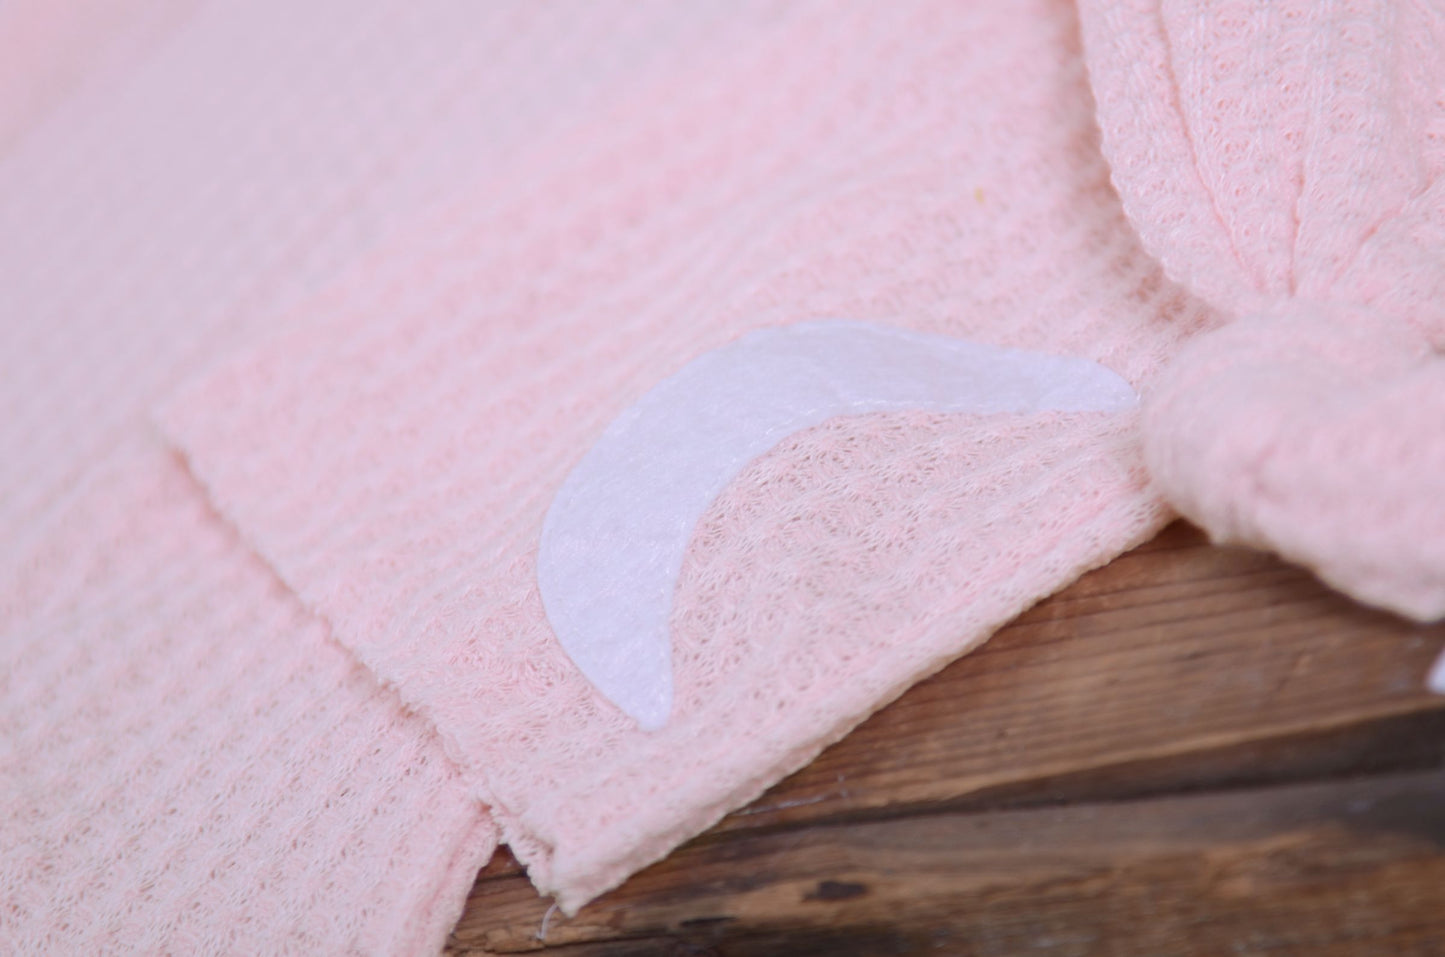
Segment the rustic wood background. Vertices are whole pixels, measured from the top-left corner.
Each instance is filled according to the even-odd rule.
[[[448,948],[457,957],[544,950],[568,957],[647,955],[921,954],[1014,955],[1445,955],[1445,701],[1423,691],[1423,676],[1445,642],[1445,626],[1423,627],[1359,607],[1269,556],[1210,546],[1196,530],[1178,522],[1159,537],[1034,608],[977,651],[919,685],[765,796],[570,919],[552,913],[505,850],[481,873]]]

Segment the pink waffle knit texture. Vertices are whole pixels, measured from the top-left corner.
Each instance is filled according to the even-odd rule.
[[[0,953],[437,953],[477,870],[501,838],[569,913],[752,798],[925,675],[975,646],[1020,610],[1151,535],[1173,514],[1163,494],[1217,534],[1275,547],[1361,597],[1425,617],[1444,610],[1440,490],[1439,292],[1440,49],[1430,11],[1408,4],[1227,4],[1201,11],[1133,1],[1073,3],[609,2],[127,0],[115,26],[22,0],[0,12],[27,26],[0,47],[33,52],[0,68],[0,540]],[[535,567],[544,517],[564,478],[619,414],[690,361],[758,329],[836,318],[1088,359],[1120,375],[1145,398],[1144,412],[937,413],[893,411],[835,418],[784,438],[734,477],[693,530],[672,604],[672,712],[659,730],[642,730],[586,680],[548,627]]]
[[[1099,153],[1077,31],[1067,3],[1025,4],[792,5],[758,21],[742,41],[702,52],[574,126],[518,152],[513,163],[375,256],[348,281],[300,307],[291,330],[210,371],[166,404],[160,421],[222,513],[369,668],[430,720],[492,808],[537,885],[571,910],[754,796],[918,679],[975,645],[1029,604],[1150,535],[1167,517],[1138,464],[1133,415],[873,415],[838,419],[790,438],[743,471],[706,514],[687,553],[672,612],[675,702],[663,729],[645,732],[596,692],[562,651],[542,610],[535,564],[544,515],[563,478],[615,416],[688,361],[755,328],[837,316],[1094,359],[1143,388],[1181,340],[1209,324],[1212,314],[1164,280],[1123,219]]]
[[[1272,548],[1360,599],[1427,621],[1445,615],[1445,324],[1445,14],[1438,4],[1408,0],[1372,0],[1190,3],[1153,0],[1082,0],[1083,23],[1106,155],[1130,221],[1169,275],[1221,308],[1233,323],[1185,347],[1147,399],[1143,427],[1146,461],[1161,490],[1179,510],[1222,540]]]
[[[5,625],[0,662],[0,949],[9,954],[436,953],[446,938],[477,870],[496,846],[496,830],[427,726],[340,648],[213,512],[177,460],[152,441],[137,440],[94,469],[39,550],[3,594]]]
[[[283,304],[306,296],[449,187],[486,172],[523,142],[708,38],[724,43],[737,25],[698,5],[481,5],[458,2],[176,3],[124,0],[93,21],[78,5],[0,3],[0,135],[0,502],[0,954],[437,954],[460,913],[466,891],[497,842],[492,818],[430,724],[342,647],[220,516],[149,420],[148,409],[194,369],[286,321]]]

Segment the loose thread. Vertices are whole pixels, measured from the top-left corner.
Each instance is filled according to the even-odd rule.
[[[538,932],[535,936],[537,940],[545,942],[549,927],[550,921],[553,915],[559,908],[558,903],[554,901],[545,913]]]

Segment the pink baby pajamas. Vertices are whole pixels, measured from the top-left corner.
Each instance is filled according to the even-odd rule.
[[[1406,4],[1371,7],[1021,3],[222,3],[132,0],[122,28],[47,24],[48,52],[0,90],[0,656],[0,952],[438,953],[476,872],[502,840],[569,913],[738,807],[1031,604],[1152,535],[1179,509],[1218,535],[1278,549],[1358,597],[1425,618],[1445,611],[1441,459],[1434,181],[1441,78],[1432,11]]]

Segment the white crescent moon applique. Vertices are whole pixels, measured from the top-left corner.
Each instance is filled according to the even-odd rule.
[[[860,321],[821,320],[759,330],[694,359],[621,413],[567,475],[544,519],[537,562],[538,581],[546,615],[562,647],[591,683],[644,730],[656,730],[668,722],[673,694],[670,620],[674,591],[688,544],[703,513],[745,466],[790,435],[838,416],[903,410],[986,413],[1125,410],[1138,402],[1133,388],[1116,373],[1088,359],[990,345]]]

